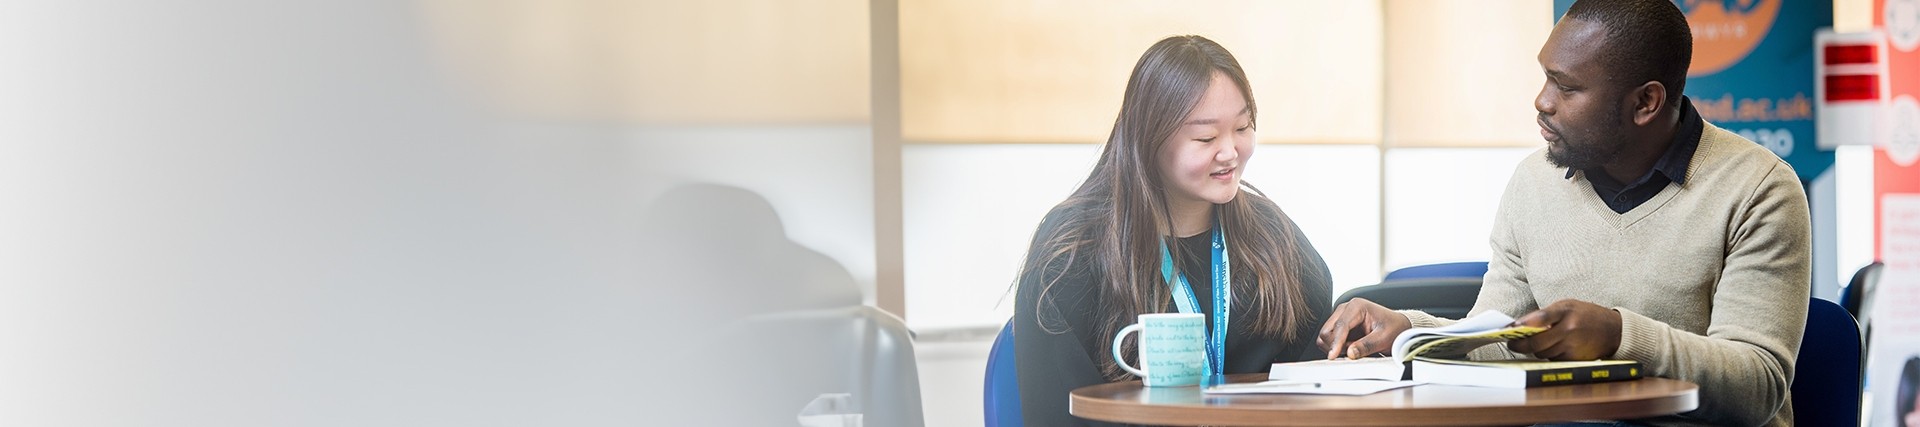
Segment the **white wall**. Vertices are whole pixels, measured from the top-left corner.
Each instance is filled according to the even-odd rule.
[[[907,145],[902,152],[906,297],[908,322],[914,329],[999,325],[1012,315],[1012,296],[1009,291],[1035,229],[1046,212],[1069,195],[1086,176],[1100,152],[1098,144],[1069,145]]]
[[[915,349],[922,390],[923,413],[928,427],[971,427],[984,425],[984,380],[987,363],[986,356],[991,348],[992,336],[982,338],[962,340],[921,341],[916,343]]]
[[[1380,155],[1377,147],[1370,145],[1276,145],[1261,147],[1256,159],[1248,168],[1246,179],[1267,193],[1295,220],[1321,255],[1332,273],[1333,289],[1331,296],[1336,298],[1349,289],[1378,282],[1380,278]]]
[[[1485,148],[1463,149],[1431,148],[1389,149],[1387,156],[1386,217],[1387,248],[1384,264],[1388,270],[1414,265],[1458,261],[1486,261],[1490,253],[1488,238],[1500,197],[1513,170],[1520,160],[1538,148]]]
[[[1842,287],[1846,286],[1855,272],[1874,260],[1873,217],[1874,212],[1873,191],[1873,146],[1839,146],[1835,152],[1836,160],[1832,173],[1834,180],[1836,218],[1835,223],[1836,257],[1835,282]]]

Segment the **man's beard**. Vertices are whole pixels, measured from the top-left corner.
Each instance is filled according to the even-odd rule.
[[[1609,126],[1577,135],[1561,133],[1559,129],[1550,129],[1560,136],[1557,150],[1550,146],[1546,154],[1547,160],[1555,166],[1581,170],[1593,169],[1613,160],[1628,144],[1624,141],[1622,115],[1618,110],[1611,110],[1606,120],[1602,122]]]

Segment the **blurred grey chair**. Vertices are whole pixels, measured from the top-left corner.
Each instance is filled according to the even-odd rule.
[[[1481,261],[1417,265],[1397,269],[1386,274],[1381,283],[1354,289],[1343,294],[1335,302],[1335,306],[1355,298],[1365,298],[1390,309],[1401,310],[1420,310],[1429,314],[1450,319],[1464,318],[1476,300],[1483,279],[1489,263]]]
[[[1842,290],[1839,304],[1858,321],[1858,325],[1862,336],[1866,337],[1870,326],[1869,322],[1871,313],[1874,291],[1884,264],[1876,261],[1861,268],[1853,275],[1847,287]]]
[[[629,338],[641,348],[635,363],[646,374],[633,385],[652,425],[796,426],[801,409],[822,395],[851,394],[846,412],[861,414],[863,426],[920,426],[924,424],[912,336],[900,318],[862,303],[862,295],[853,276],[834,259],[789,239],[774,207],[762,196],[741,188],[694,183],[669,190],[651,203],[642,230],[640,269],[649,281],[634,290],[647,296],[649,303],[633,309],[656,313]]]
[[[851,306],[842,308],[805,310],[751,316],[721,325],[693,345],[683,346],[676,368],[680,384],[670,385],[685,393],[660,425],[797,426],[796,417],[802,408],[818,396],[841,393],[852,394],[851,413],[862,414],[864,426],[923,426],[924,422],[912,336],[900,318],[870,306]],[[688,327],[695,327],[699,319],[690,319]]]

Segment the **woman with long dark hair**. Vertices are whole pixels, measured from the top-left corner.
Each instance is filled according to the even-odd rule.
[[[1033,238],[1017,284],[1014,335],[1022,412],[1028,425],[1066,425],[1087,422],[1068,415],[1068,392],[1075,388],[1129,378],[1108,352],[1115,333],[1144,313],[1179,312],[1182,304],[1208,318],[1208,361],[1215,374],[1266,372],[1274,362],[1325,358],[1313,343],[1315,333],[1330,311],[1330,276],[1322,259],[1287,215],[1240,177],[1253,151],[1256,107],[1246,75],[1235,58],[1218,44],[1201,36],[1175,36],[1157,42],[1144,53],[1132,71],[1115,125],[1092,172],[1079,188],[1046,216]],[[1134,339],[1122,353],[1134,356]]]
[[[1895,399],[1895,422],[1898,427],[1920,427],[1920,357],[1911,357],[1905,362],[1897,388]]]

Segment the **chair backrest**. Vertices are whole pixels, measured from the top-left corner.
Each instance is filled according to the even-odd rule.
[[[1858,321],[1864,337],[1869,324],[1873,295],[1883,263],[1876,261],[1861,268],[1853,275],[1847,287],[1842,290],[1839,304]]]
[[[1807,324],[1797,358],[1791,391],[1794,418],[1805,424],[1815,421],[1823,425],[1859,425],[1862,384],[1862,343],[1856,322],[1839,304],[1813,297],[1809,304]]]
[[[686,346],[691,351],[675,352],[673,378],[689,380],[674,386],[686,389],[667,400],[674,410],[648,415],[652,425],[793,425],[800,410],[822,394],[851,394],[849,413],[861,413],[866,425],[918,427],[925,424],[912,334],[901,319],[874,307],[864,305],[839,308],[762,313],[722,324]],[[700,369],[715,367],[742,367],[738,369]]]
[[[1394,270],[1386,274],[1382,281],[1390,281],[1421,278],[1434,278],[1453,277],[1482,279],[1488,270],[1488,262],[1481,262],[1460,262],[1429,264],[1410,266]]]
[[[1390,309],[1401,310],[1420,310],[1439,317],[1457,319],[1465,317],[1477,298],[1481,284],[1481,277],[1475,276],[1470,278],[1462,277],[1399,279],[1353,289],[1340,296],[1335,302],[1336,306],[1354,298],[1365,298]]]
[[[1021,427],[1023,423],[1016,368],[1013,334],[1013,325],[1010,320],[999,333],[993,343],[988,357],[983,396],[985,420],[985,427]]]

